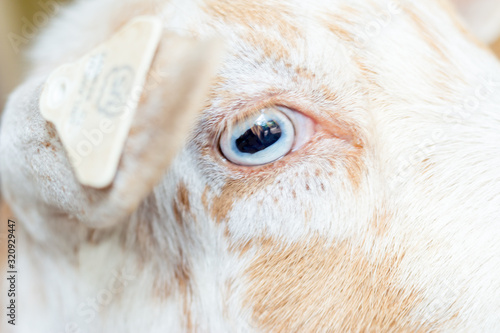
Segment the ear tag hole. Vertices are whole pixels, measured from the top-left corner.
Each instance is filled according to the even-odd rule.
[[[51,108],[57,108],[61,107],[64,103],[68,96],[70,85],[69,79],[65,77],[61,77],[52,83],[49,90],[48,103]]]

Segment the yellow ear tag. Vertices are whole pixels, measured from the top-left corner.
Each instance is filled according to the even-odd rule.
[[[134,19],[106,41],[84,56],[79,61],[59,67],[49,77],[44,87],[40,101],[40,110],[44,118],[55,125],[78,179],[82,184],[96,188],[103,188],[109,186],[115,177],[122,152],[155,54],[158,48],[162,32],[162,25],[159,19],[152,16],[142,16]]]

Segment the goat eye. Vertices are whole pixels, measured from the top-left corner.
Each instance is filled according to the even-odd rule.
[[[301,126],[300,121],[305,117],[292,110],[282,107],[273,107],[264,109],[244,119],[236,121],[227,128],[221,137],[220,144],[221,151],[228,160],[235,164],[249,166],[254,166],[267,164],[277,160],[288,154],[293,149],[296,142],[296,130],[297,126]]]

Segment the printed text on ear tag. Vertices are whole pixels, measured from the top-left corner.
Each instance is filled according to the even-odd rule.
[[[79,181],[84,185],[99,188],[108,187],[113,181],[123,149],[151,64],[160,41],[162,27],[160,19],[150,16],[143,16],[134,19],[109,39],[76,62],[60,67],[51,74],[44,87],[40,102],[40,109],[44,118],[55,125]]]

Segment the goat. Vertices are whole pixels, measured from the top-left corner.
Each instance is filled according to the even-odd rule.
[[[65,9],[43,33],[31,53],[34,66],[24,83],[11,95],[3,116],[0,140],[2,194],[19,221],[19,320],[12,332],[408,332],[499,332],[500,324],[500,62],[463,25],[448,2],[439,0],[399,1],[371,0],[332,1],[234,0],[165,1],[142,0],[93,0],[77,2]],[[57,129],[40,115],[39,102],[46,79],[58,66],[75,61],[110,37],[128,22],[139,15],[155,15],[162,19],[164,33],[152,67],[179,65],[183,69],[143,94],[111,186],[100,189],[82,185],[77,179]],[[223,39],[225,54],[195,120],[184,118],[192,87],[197,84],[205,53],[175,55],[176,45],[191,37],[200,42],[216,38]],[[184,59],[199,65],[181,66]]]

